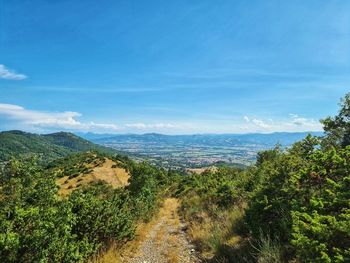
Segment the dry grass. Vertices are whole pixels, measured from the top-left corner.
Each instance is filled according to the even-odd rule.
[[[172,235],[168,237],[168,240],[170,249],[168,249],[166,255],[165,255],[168,260],[169,263],[179,263],[179,249],[178,242],[176,236]]]
[[[203,208],[198,202],[197,197],[193,197],[193,200],[188,201],[192,204],[191,211],[184,211],[184,217],[188,224],[188,233],[191,239],[196,245],[200,252],[203,259],[210,259],[220,253],[218,251],[224,248],[229,250],[232,248],[238,247],[244,240],[239,234],[241,221],[244,215],[242,207],[234,207],[223,210],[213,206],[208,210]]]
[[[165,221],[165,225],[164,223],[157,232],[156,238],[155,239],[158,244],[160,244],[165,241],[169,243],[172,248],[177,247],[177,240],[175,236],[171,235],[169,236],[167,232],[167,226],[169,226],[178,227],[180,223],[180,219],[177,210],[179,206],[179,202],[178,199],[172,198],[166,198],[163,205],[160,209],[158,217]]]
[[[189,172],[195,174],[201,174],[206,171],[216,172],[217,171],[217,167],[213,166],[208,166],[210,167],[195,168],[191,168],[185,169]]]
[[[120,253],[123,257],[124,258],[130,258],[138,254],[140,246],[147,238],[149,233],[154,227],[157,223],[158,219],[158,216],[155,216],[150,222],[146,223],[141,223],[137,226],[135,234],[135,238],[132,240],[123,245],[123,246]]]
[[[155,241],[157,245],[161,245],[163,241],[164,242],[166,239],[166,230],[164,225],[162,225],[159,230],[158,230],[156,234]]]
[[[178,255],[179,255],[179,250],[177,236],[167,233],[166,229],[166,225],[178,226],[180,223],[180,219],[177,210],[180,204],[178,200],[173,198],[166,198],[157,215],[148,223],[140,223],[136,229],[135,238],[121,246],[114,245],[104,252],[100,253],[97,258],[90,262],[93,263],[111,263],[128,262],[128,259],[132,258],[139,254],[139,249],[146,239],[149,238],[149,234],[162,219],[167,223],[161,226],[154,237],[156,243],[160,245],[164,242],[169,243],[169,248],[164,255],[168,260],[169,263],[180,263]]]
[[[81,174],[76,177],[70,179],[66,176],[59,179],[55,182],[60,186],[59,194],[62,196],[66,196],[70,194],[74,190],[81,186],[84,186],[97,181],[101,180],[106,182],[110,184],[115,188],[122,187],[126,186],[128,184],[128,180],[130,176],[127,171],[123,168],[118,167],[112,168],[116,163],[109,159],[105,159],[104,162],[97,166],[92,168],[92,172],[85,174]]]
[[[148,234],[155,225],[157,223],[158,217],[156,217],[147,223],[140,223],[136,229],[135,238],[127,243],[121,245],[113,244],[107,249],[104,251],[100,251],[100,253],[92,260],[88,263],[120,263],[126,261],[122,259],[127,259],[138,254],[139,248],[143,242],[147,239]]]
[[[163,205],[160,209],[159,214],[162,217],[166,217],[166,219],[175,219],[175,216],[179,216],[177,214],[177,210],[180,204],[178,199],[174,198],[166,198]]]
[[[105,252],[100,253],[98,257],[98,261],[93,261],[90,263],[110,263],[115,262],[117,263],[126,261],[122,259],[126,259],[131,258],[139,253],[139,249],[142,244],[148,237],[149,232],[151,231],[158,222],[159,218],[159,215],[157,215],[150,220],[148,223],[141,222],[137,226],[134,239],[122,245],[117,246],[116,244],[112,246]],[[108,261],[111,257],[113,260],[113,257],[118,259],[120,261]]]
[[[174,198],[167,198],[164,203],[163,207],[160,210],[160,216],[161,216],[166,219],[167,225],[172,225],[175,229],[176,228],[180,225],[180,219],[177,211],[180,205],[179,200]],[[176,233],[171,233],[164,237],[164,230],[160,233],[160,238],[166,241],[169,245],[165,255],[169,263],[179,263],[179,248],[178,239],[176,235]]]
[[[118,246],[116,244],[112,244],[108,249],[104,251],[100,251],[100,253],[93,259],[88,262],[90,263],[121,263],[122,261],[119,251],[120,250]]]

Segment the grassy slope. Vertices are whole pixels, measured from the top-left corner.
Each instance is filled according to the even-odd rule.
[[[103,181],[109,184],[114,188],[125,187],[128,183],[129,175],[128,171],[124,168],[120,167],[121,163],[117,163],[107,158],[100,158],[96,156],[92,156],[93,154],[86,153],[83,155],[87,156],[90,155],[90,159],[94,161],[88,163],[84,162],[76,164],[85,170],[85,172],[77,171],[74,176],[70,175],[66,175],[56,180],[56,183],[60,186],[59,195],[66,196],[79,187],[88,185],[94,182]],[[54,170],[61,171],[65,169],[74,170],[74,167],[67,167],[63,168],[59,166],[53,169]],[[56,172],[56,174],[60,174]]]

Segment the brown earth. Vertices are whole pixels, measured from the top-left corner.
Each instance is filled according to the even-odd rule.
[[[194,247],[190,242],[185,231],[186,226],[181,220],[178,213],[179,204],[179,200],[175,198],[166,198],[158,215],[149,223],[140,225],[137,230],[135,239],[129,242],[121,248],[113,247],[106,252],[100,255],[94,263],[117,263],[121,262],[126,263],[196,263],[200,262]]]
[[[128,173],[124,168],[118,167],[116,163],[111,160],[106,158],[103,163],[99,166],[93,168],[91,173],[84,174],[80,174],[79,176],[69,179],[69,177],[65,176],[57,180],[56,183],[60,186],[59,193],[62,196],[66,196],[70,193],[77,188],[100,180],[108,183],[115,188],[127,186],[129,177],[130,177]]]
[[[214,166],[208,166],[210,167],[195,168],[191,168],[185,169],[189,172],[195,174],[201,174],[206,171],[215,172],[219,169],[218,168]]]

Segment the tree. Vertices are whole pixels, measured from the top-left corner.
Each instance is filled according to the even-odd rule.
[[[339,114],[334,117],[328,117],[325,119],[321,120],[321,122],[324,126],[324,130],[326,134],[326,145],[330,145],[344,147],[350,144],[350,93],[349,93],[341,100]]]

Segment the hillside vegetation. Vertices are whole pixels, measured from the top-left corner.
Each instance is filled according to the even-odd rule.
[[[322,121],[326,135],[322,138],[309,135],[303,140],[294,144],[290,149],[278,148],[259,153],[256,164],[245,170],[230,168],[220,168],[215,171],[209,170],[200,175],[196,174],[183,178],[179,185],[177,195],[182,198],[182,215],[189,223],[189,234],[201,251],[204,259],[215,262],[350,262],[350,97],[349,93],[342,102],[339,114],[333,118],[327,118]]]
[[[350,262],[350,93],[341,102],[339,115],[323,119],[325,135],[320,137],[310,135],[288,148],[277,147],[259,153],[255,164],[245,169],[222,166],[199,173],[181,174],[144,163],[136,163],[127,157],[92,151],[70,155],[47,163],[38,163],[34,157],[11,160],[0,165],[0,262],[87,262],[113,245],[115,250],[121,249],[134,238],[137,226],[152,219],[163,200],[173,200],[174,207],[170,210],[168,219],[179,222],[178,212],[187,224],[185,228],[190,239],[196,245],[201,262],[255,262],[259,263],[284,262]],[[158,224],[159,229],[169,229],[165,219]],[[150,233],[152,244],[158,244]],[[184,248],[178,247],[179,252]]]
[[[45,160],[52,160],[56,158],[66,156],[72,153],[92,150],[96,150],[105,153],[115,153],[116,151],[109,148],[94,144],[71,133],[63,132],[41,135],[28,133],[20,131],[7,131],[3,132],[0,132],[0,161],[4,161],[8,160],[12,157],[26,157],[34,155],[40,155]]]
[[[165,189],[171,184],[172,175],[163,170],[159,170],[144,163],[136,164],[126,158],[109,156],[110,159],[106,159],[105,155],[87,153],[75,155],[67,164],[60,159],[52,163],[47,167],[36,163],[35,159],[19,160],[12,159],[2,167],[0,181],[0,256],[1,262],[84,262],[102,248],[112,242],[124,242],[132,238],[137,224],[151,218]],[[93,163],[98,165],[91,170],[101,168],[107,164],[118,165],[130,174],[130,178],[126,187],[115,187],[105,181],[111,179],[109,175],[103,179],[97,178],[79,186],[69,194],[65,193],[65,198],[60,194],[57,179],[70,173],[74,175],[72,179],[82,176],[78,171],[85,169],[83,164],[89,165]],[[76,161],[80,165],[72,166],[72,160]]]
[[[78,154],[57,160],[49,165],[58,178],[56,181],[57,185],[60,187],[59,192],[60,195],[65,196],[77,189],[96,182],[102,181],[108,184],[113,188],[117,188],[126,186],[130,177],[125,164],[118,160],[113,160],[100,154],[93,152],[87,152],[82,154]],[[71,161],[73,158],[74,162]]]

